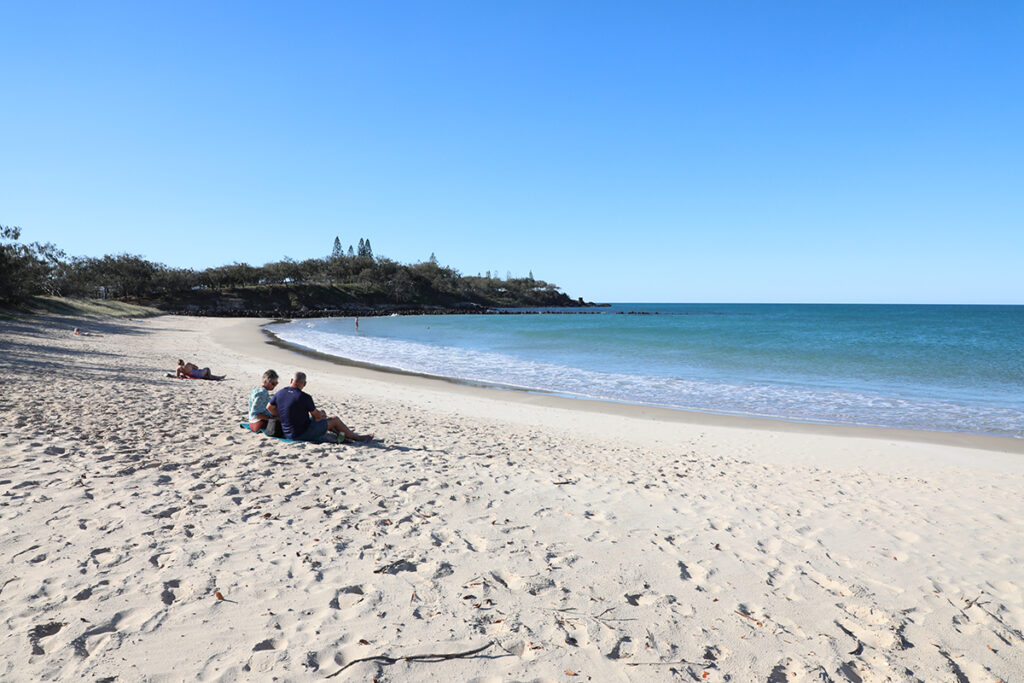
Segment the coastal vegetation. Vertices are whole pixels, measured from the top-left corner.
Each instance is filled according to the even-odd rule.
[[[397,310],[434,310],[471,311],[502,307],[584,306],[583,299],[570,299],[556,285],[533,277],[499,277],[497,273],[469,276],[439,264],[434,254],[421,263],[405,264],[373,254],[369,239],[360,238],[358,246],[344,250],[337,236],[329,256],[298,261],[287,258],[257,266],[238,262],[199,270],[170,267],[130,253],[96,257],[70,257],[52,243],[20,243],[20,228],[0,226],[0,304],[23,308],[32,298],[40,296],[116,300],[152,306],[168,312],[227,315],[297,315],[338,311],[381,312]]]

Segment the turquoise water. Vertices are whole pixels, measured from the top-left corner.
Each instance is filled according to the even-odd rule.
[[[344,358],[416,372],[588,398],[667,406],[683,409],[827,423],[856,424],[992,434],[1024,439],[1024,306],[616,304],[608,308],[553,314],[410,316],[361,319],[358,333],[351,318],[300,320],[270,328],[286,341]]]

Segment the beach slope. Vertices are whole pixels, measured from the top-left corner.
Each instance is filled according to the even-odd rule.
[[[0,674],[2,680],[320,680],[504,680],[1013,681],[1024,671],[1024,446],[1018,440],[802,425],[696,415],[479,388],[337,364],[268,344],[256,321],[165,316],[144,320],[50,317],[0,321]],[[383,440],[368,444],[290,444],[242,430],[248,393],[269,366],[284,376],[303,369],[319,406]],[[180,357],[228,376],[222,383],[168,379]]]

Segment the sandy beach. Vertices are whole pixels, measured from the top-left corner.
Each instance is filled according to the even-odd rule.
[[[259,320],[173,317],[127,320],[51,316],[0,321],[0,679],[134,681],[249,680],[452,681],[1024,681],[1024,441],[966,435],[807,425],[704,415],[487,389],[339,364],[269,344]],[[291,444],[243,430],[247,394],[269,367],[286,377],[302,369],[319,407],[381,440],[365,444]],[[168,379],[180,357],[228,376],[221,382]]]

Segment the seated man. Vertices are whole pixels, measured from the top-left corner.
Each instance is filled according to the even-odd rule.
[[[278,374],[271,368],[263,374],[261,385],[254,388],[251,392],[249,398],[249,412],[248,417],[251,431],[257,432],[267,428],[269,419],[274,417],[267,409],[271,397],[270,392],[274,390],[279,382]]]
[[[267,410],[279,417],[285,437],[297,440],[318,442],[327,431],[337,434],[343,434],[346,438],[356,441],[367,441],[373,438],[373,434],[359,435],[352,431],[336,416],[328,418],[324,412],[316,409],[312,397],[302,390],[306,385],[306,374],[301,372],[296,372],[288,387],[281,389],[272,397]]]

